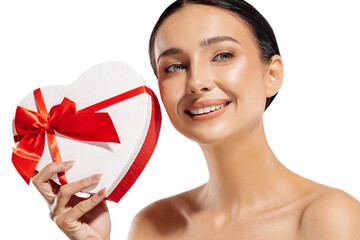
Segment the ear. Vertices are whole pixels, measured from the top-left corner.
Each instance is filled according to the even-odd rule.
[[[279,55],[275,55],[273,56],[272,56],[271,60],[268,66],[266,74],[267,74],[266,81],[266,97],[269,98],[275,95],[280,89],[282,85],[283,80],[284,70],[283,63],[281,58]]]

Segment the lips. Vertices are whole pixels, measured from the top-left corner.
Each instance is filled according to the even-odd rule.
[[[209,100],[199,101],[191,104],[187,106],[184,110],[185,112],[189,112],[191,110],[195,110],[201,108],[209,107],[224,104],[229,103],[232,101],[225,99],[211,99]]]

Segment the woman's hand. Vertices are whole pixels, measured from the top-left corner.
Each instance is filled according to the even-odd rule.
[[[60,187],[50,179],[55,174],[59,172],[64,172],[70,169],[74,162],[70,161],[69,162],[57,163],[50,163],[34,176],[32,182],[47,202],[50,210],[50,217],[57,225],[69,238],[74,240],[87,239],[110,239],[110,234],[111,224],[108,209],[105,201],[103,201],[105,194],[105,189],[101,190],[89,198],[85,200],[73,195],[84,189],[97,184],[100,180],[101,176],[99,173],[92,176]]]

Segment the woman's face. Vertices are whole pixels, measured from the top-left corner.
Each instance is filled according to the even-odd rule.
[[[267,93],[268,78],[266,73],[269,65],[261,63],[259,50],[255,39],[245,24],[236,16],[225,10],[215,7],[195,4],[186,7],[168,17],[159,28],[155,38],[154,50],[160,95],[171,122],[178,131],[187,137],[201,144],[207,144],[214,143],[237,136],[257,127],[264,111],[266,98],[273,96]]]

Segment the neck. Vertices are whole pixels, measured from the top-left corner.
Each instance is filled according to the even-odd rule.
[[[202,192],[202,201],[205,207],[220,210],[227,210],[233,212],[242,209],[250,209],[266,207],[270,199],[276,197],[281,191],[283,195],[286,188],[289,189],[289,170],[282,165],[277,159],[271,150],[266,140],[262,117],[257,126],[245,133],[227,139],[221,143],[200,145],[206,159],[209,170],[209,181],[205,186]]]

